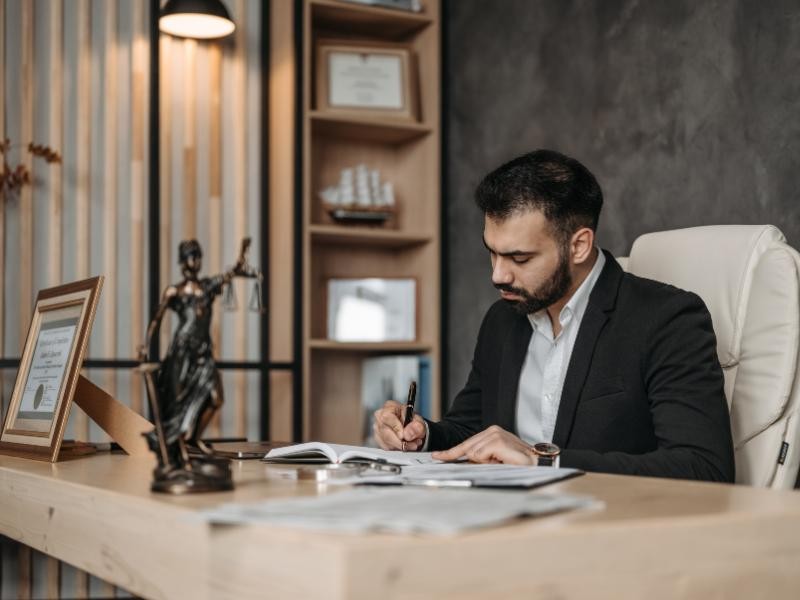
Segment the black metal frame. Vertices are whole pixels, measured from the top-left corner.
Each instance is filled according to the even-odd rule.
[[[158,15],[160,11],[160,0],[150,0],[150,65],[149,98],[148,199],[148,262],[150,277],[148,289],[149,315],[155,315],[160,299],[159,283],[160,279],[160,131],[160,113],[159,109],[160,87],[160,64]],[[149,356],[158,356],[158,340],[155,335],[150,341]]]
[[[270,309],[270,285],[269,234],[270,230],[269,197],[270,174],[269,167],[269,100],[270,22],[270,3],[261,3],[261,44],[260,49],[261,71],[261,159],[260,163],[261,179],[260,200],[261,198],[260,225],[261,240],[260,249],[260,263],[263,275],[262,290],[264,306]],[[268,316],[261,315],[260,364],[260,396],[262,400],[260,408],[260,439],[269,439],[270,419],[270,363],[270,320]]]
[[[448,407],[449,389],[449,368],[448,339],[449,333],[448,312],[449,300],[447,296],[449,288],[449,262],[447,197],[449,189],[448,184],[448,140],[449,130],[447,117],[449,113],[450,91],[444,73],[450,72],[449,66],[450,56],[448,51],[450,0],[442,0],[440,35],[440,84],[441,88],[440,103],[440,210],[440,357],[440,414],[444,415]]]
[[[302,336],[303,326],[302,303],[296,301],[302,298],[303,286],[303,241],[302,234],[303,212],[303,123],[301,106],[303,106],[303,20],[304,16],[302,0],[295,0],[294,9],[295,92],[295,112],[294,199],[295,208],[294,215],[294,279],[293,284],[295,303],[293,323],[293,360],[296,368],[294,372],[293,387],[292,431],[294,440],[301,440],[303,436],[303,386],[301,365],[303,359]]]

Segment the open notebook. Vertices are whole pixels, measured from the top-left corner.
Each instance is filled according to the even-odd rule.
[[[278,463],[334,463],[357,462],[378,462],[395,465],[403,466],[440,463],[440,461],[433,459],[431,453],[415,452],[388,451],[374,448],[317,442],[310,442],[273,449],[266,454],[264,461]]]

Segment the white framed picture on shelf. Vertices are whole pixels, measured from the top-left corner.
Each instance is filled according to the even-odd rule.
[[[327,339],[343,342],[371,342],[416,341],[416,307],[417,283],[415,278],[332,278],[328,280],[327,325]]]
[[[411,50],[407,46],[391,43],[321,39],[317,41],[316,84],[316,109],[322,113],[355,113],[359,115],[388,116],[411,120],[417,120],[416,99],[416,75],[413,65]]]

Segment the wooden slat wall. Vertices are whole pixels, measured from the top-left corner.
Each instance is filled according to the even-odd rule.
[[[19,122],[20,120],[20,143],[25,144],[33,138],[33,79],[34,41],[33,14],[34,6],[33,2],[23,2],[21,8],[20,51],[21,57],[20,80],[19,90],[21,94]],[[20,245],[19,250],[20,264],[18,294],[18,317],[20,323],[29,323],[31,311],[33,264],[33,209],[32,190],[30,186],[25,186],[21,192],[18,199],[19,221],[19,235]],[[36,176],[30,153],[22,152],[20,161]],[[24,336],[19,336],[19,350],[24,343]]]
[[[222,52],[219,44],[209,45],[207,58],[209,77],[208,87],[209,93],[209,117],[208,162],[207,166],[209,179],[208,184],[209,195],[208,202],[208,259],[207,263],[210,273],[220,272],[223,267],[221,259],[222,253],[222,159],[221,150],[222,146],[221,121]],[[215,348],[221,348],[220,310],[216,310],[213,316],[211,326],[211,338]],[[209,426],[209,436],[220,436],[222,429],[222,411],[218,411]]]
[[[90,276],[90,214],[91,184],[90,167],[92,155],[91,142],[92,127],[93,123],[91,101],[91,31],[92,25],[90,0],[78,0],[74,6],[77,13],[78,69],[78,80],[75,87],[77,115],[75,145],[71,148],[75,153],[75,177],[77,182],[75,193],[75,222],[74,241],[75,279],[80,280]],[[88,417],[81,411],[75,411],[73,434],[77,439],[88,439],[89,433]],[[68,162],[65,154],[65,168]]]
[[[75,170],[77,183],[75,193],[75,279],[84,279],[90,276],[90,219],[91,187],[92,133],[93,125],[91,99],[92,76],[91,71],[92,41],[92,14],[90,0],[78,0],[74,8],[77,12],[78,80],[75,87],[77,116],[75,145],[71,148],[75,151]],[[89,418],[79,409],[73,412],[73,435],[78,439],[89,439]],[[88,597],[89,593],[88,574],[82,571],[74,571],[74,591],[75,597]]]
[[[269,87],[270,151],[270,213],[270,257],[292,257],[294,244],[293,218],[294,178],[294,153],[287,150],[295,147],[294,129],[295,107],[294,83],[296,71],[294,54],[293,19],[294,5],[290,2],[272,2],[270,20],[270,83]],[[293,358],[293,266],[290,260],[272,261],[270,273],[270,314],[282,315],[282,319],[272,319],[270,325],[270,353],[272,360],[290,362]],[[270,438],[277,440],[292,440],[292,374],[287,372],[275,372],[271,374],[270,393],[271,401],[270,424]]]
[[[88,354],[93,358],[134,358],[148,321],[146,260],[149,30],[149,3],[145,0],[0,0],[0,139],[12,134],[15,143],[34,141],[54,146],[64,157],[63,165],[50,166],[21,152],[44,192],[26,189],[18,200],[0,210],[0,357],[19,356],[37,287],[102,274],[107,276]],[[262,10],[262,0],[225,0],[237,23],[237,33],[223,43],[193,41],[161,36],[161,112],[161,288],[177,281],[177,245],[182,238],[197,237],[204,249],[204,275],[214,274],[234,263],[242,236],[254,237],[250,258],[258,265],[258,231],[260,205],[258,159],[251,157],[261,129],[251,116],[260,113],[260,93],[251,74],[258,69],[260,39],[254,39],[254,25],[241,22]],[[123,592],[87,576],[85,572],[40,556],[34,560],[28,548],[17,544],[11,570],[5,551],[0,572],[16,574],[0,586],[2,597],[110,597]],[[211,330],[217,357],[224,360],[257,360],[258,332],[247,313],[252,282],[237,282],[238,311],[223,314],[219,301]],[[241,435],[253,431],[259,415],[248,409],[246,399],[254,377],[243,372],[226,374],[226,418],[213,423],[210,435]],[[140,412],[145,408],[140,378],[109,370],[93,370],[89,376]],[[75,407],[67,430],[71,437],[98,441],[100,434]],[[38,89],[35,76],[46,58],[49,66],[46,89]],[[164,319],[162,353],[170,334],[171,319]],[[291,214],[291,196],[286,196],[281,214]],[[44,265],[45,280],[35,275],[37,265]],[[179,82],[169,75],[182,69]],[[5,100],[8,92],[16,94],[12,103]],[[15,77],[15,86],[9,86],[9,72]],[[39,211],[46,196],[46,215]],[[10,242],[14,250],[3,252]]]
[[[103,115],[102,133],[103,141],[102,170],[102,240],[99,245],[103,248],[102,271],[105,276],[101,316],[102,322],[98,328],[98,333],[102,333],[102,342],[92,348],[92,354],[101,353],[105,356],[116,356],[118,297],[117,284],[118,272],[117,247],[118,233],[117,229],[118,197],[117,191],[118,117],[120,94],[117,84],[118,65],[117,60],[117,3],[112,1],[103,3],[102,38],[102,72],[103,82],[102,106],[95,106],[94,113]],[[95,377],[109,394],[117,398],[117,370],[98,371]],[[96,589],[99,596],[114,598],[114,586],[90,576],[88,597]],[[98,436],[108,439],[102,431],[93,431],[89,437],[96,440]],[[96,238],[91,241],[93,246],[98,242]]]
[[[117,184],[117,157],[119,141],[117,134],[118,109],[119,103],[118,97],[117,74],[119,66],[117,62],[117,2],[107,2],[103,4],[104,12],[104,20],[102,26],[104,43],[103,62],[103,92],[102,103],[103,125],[103,195],[102,199],[103,217],[102,261],[105,280],[103,291],[103,321],[102,326],[103,336],[102,351],[105,356],[112,357],[116,355],[118,325],[117,320],[118,305],[117,282],[118,197]],[[104,389],[113,396],[117,397],[116,374],[115,370],[107,370],[105,374]],[[144,282],[136,282],[140,287]],[[95,114],[101,107],[96,107]]]
[[[50,46],[50,72],[49,76],[52,86],[48,96],[49,108],[49,135],[48,144],[63,153],[63,69],[61,63],[63,51],[63,5],[59,2],[51,4],[49,24]],[[63,169],[55,168],[50,174],[49,255],[49,285],[56,285],[62,281],[61,249],[62,245],[62,191]]]
[[[62,152],[64,139],[63,130],[63,69],[61,63],[64,48],[63,37],[63,6],[59,1],[50,6],[49,25],[50,47],[50,72],[49,77],[52,87],[48,96],[49,108],[49,132],[48,145]],[[63,204],[62,187],[63,183],[62,168],[51,169],[50,178],[50,193],[49,204],[50,208],[48,234],[49,240],[48,262],[49,270],[48,284],[52,286],[62,282],[62,218]],[[60,595],[61,585],[61,570],[60,561],[47,556],[46,567],[46,598],[56,598]]]
[[[184,55],[183,62],[184,81],[183,112],[184,133],[183,144],[183,229],[182,239],[192,239],[197,238],[197,168],[196,111],[197,101],[196,86],[197,64],[196,60],[197,48],[197,42],[191,39],[187,39],[182,42]]]
[[[136,346],[141,340],[146,327],[145,284],[144,264],[146,259],[144,254],[145,240],[144,216],[146,181],[146,156],[145,149],[148,101],[149,35],[146,17],[147,11],[145,0],[135,0],[129,3],[129,13],[132,26],[131,86],[130,205],[131,236],[129,249],[131,269],[131,281],[139,283],[131,286],[131,304],[130,317],[131,338]],[[135,375],[130,378],[130,398],[131,408],[144,415],[143,386],[141,378]]]
[[[234,177],[234,194],[232,205],[234,213],[234,239],[238,248],[238,241],[247,235],[246,226],[247,210],[246,206],[247,198],[247,141],[248,129],[246,120],[247,110],[246,78],[247,44],[244,16],[246,11],[245,0],[237,0],[235,4],[235,14],[239,16],[239,26],[234,33],[236,40],[233,59],[234,76],[233,81],[233,99],[234,105],[230,108],[236,116],[233,141],[233,153],[236,158]],[[235,435],[245,435],[247,428],[246,396],[247,392],[247,376],[244,371],[235,373],[235,385],[233,394],[228,394],[228,399],[233,401]],[[247,334],[245,314],[248,304],[248,296],[246,290],[241,296],[240,309],[235,314],[234,347],[234,357],[238,360],[246,360],[247,344]]]
[[[18,200],[19,222],[19,248],[18,323],[29,323],[31,313],[33,266],[33,196],[31,187],[27,186],[20,192]],[[33,114],[34,8],[33,2],[24,2],[21,7],[20,52],[21,57],[19,90],[21,94],[20,109],[20,138],[19,143],[25,145],[33,139]],[[26,546],[20,546],[18,560],[18,597],[22,600],[31,599],[33,554],[31,549]],[[36,175],[30,154],[23,151],[20,162],[26,165],[34,179]],[[20,351],[26,337],[22,333],[18,338],[18,351]]]
[[[161,176],[159,197],[160,201],[160,220],[159,243],[161,251],[160,256],[160,288],[164,290],[171,280],[173,251],[171,247],[172,239],[170,232],[172,219],[171,214],[172,197],[170,184],[173,165],[171,154],[173,131],[172,122],[171,99],[172,94],[170,77],[166,67],[171,59],[174,38],[163,34],[160,38],[159,101],[160,135],[159,146]],[[159,346],[162,353],[166,350],[168,344],[171,321],[171,315],[166,315],[161,325]]]

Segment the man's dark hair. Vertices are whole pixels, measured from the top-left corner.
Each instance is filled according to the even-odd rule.
[[[490,218],[501,221],[515,214],[534,209],[540,210],[552,226],[556,238],[561,244],[566,243],[574,232],[583,227],[588,227],[596,231],[603,200],[601,190],[595,178],[588,169],[576,160],[554,151],[536,150],[507,162],[484,177],[477,188],[475,197],[478,207]]]

